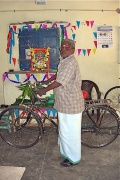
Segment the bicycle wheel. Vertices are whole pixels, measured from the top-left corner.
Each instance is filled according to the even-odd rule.
[[[116,86],[111,88],[105,93],[104,99],[110,99],[112,102],[112,108],[113,106],[116,110],[120,110],[120,86]]]
[[[105,106],[95,105],[91,105],[90,107],[86,108],[84,112],[83,111],[82,122],[82,136],[81,138],[84,145],[89,147],[96,148],[102,147],[107,145],[114,141],[118,135],[119,131],[119,117],[116,112],[115,110],[110,107],[103,105]]]
[[[42,135],[42,126],[41,122],[38,118],[36,114],[29,108],[22,106],[10,106],[1,112],[0,116],[0,124],[2,124],[1,122],[4,122],[4,127],[9,125],[9,128],[5,129],[4,128],[0,130],[0,135],[3,140],[8,144],[14,147],[21,149],[32,147],[34,145],[38,142]]]

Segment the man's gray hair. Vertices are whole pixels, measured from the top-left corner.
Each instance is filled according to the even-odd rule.
[[[75,44],[74,40],[70,39],[65,39],[61,42],[68,42],[70,44],[71,48],[75,49]]]

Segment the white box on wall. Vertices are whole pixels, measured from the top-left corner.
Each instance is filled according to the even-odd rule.
[[[47,3],[47,1],[45,0],[35,0],[35,4],[40,5],[46,5]]]

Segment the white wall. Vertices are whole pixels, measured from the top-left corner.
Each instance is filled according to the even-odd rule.
[[[37,6],[33,1],[25,2],[0,2],[0,11],[1,15],[0,22],[1,27],[0,28],[0,41],[1,39],[0,48],[0,54],[1,58],[0,63],[0,77],[1,75],[0,84],[1,84],[0,89],[0,104],[4,103],[4,94],[3,92],[5,87],[3,87],[2,74],[14,68],[13,64],[9,65],[8,56],[6,53],[6,49],[8,28],[9,24],[16,23],[21,23],[27,21],[36,21],[36,22],[49,20],[53,22],[58,21],[66,21],[71,23],[71,25],[75,25],[77,20],[84,22],[87,20],[94,20],[94,26],[91,28],[84,25],[80,28],[73,32],[77,33],[76,40],[76,53],[75,55],[79,63],[81,71],[82,79],[89,79],[95,81],[98,85],[103,95],[111,86],[118,85],[119,81],[118,79],[119,75],[118,56],[118,36],[119,18],[119,14],[117,14],[116,10],[119,6],[119,1],[113,1],[115,0],[111,1],[84,1],[80,2],[76,1],[70,1],[64,2],[60,1],[48,2],[46,6]],[[105,25],[109,25],[113,26],[113,47],[111,48],[97,49],[96,54],[91,53],[90,57],[82,55],[78,56],[77,49],[82,47],[89,48],[87,47],[94,48],[93,41],[94,40],[92,35],[93,31],[96,31],[97,26],[101,26]],[[8,97],[11,96],[8,91]]]

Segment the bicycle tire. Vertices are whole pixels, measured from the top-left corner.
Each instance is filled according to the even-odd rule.
[[[1,112],[0,116],[0,120],[4,120],[4,126],[8,126],[9,123],[9,129],[1,129],[0,131],[0,135],[3,140],[8,144],[14,147],[21,149],[29,148],[35,145],[39,140],[42,136],[42,124],[40,120],[37,116],[30,108],[23,106],[10,106]]]
[[[111,106],[103,105],[91,105],[91,106],[86,108],[83,113],[82,120],[82,134],[81,136],[82,144],[88,147],[94,148],[98,148],[103,147],[113,142],[117,137],[119,133],[119,117],[115,110],[110,107]]]
[[[113,106],[116,110],[120,110],[120,86],[115,86],[111,88],[105,93],[104,99],[110,99],[112,102],[112,108]]]

